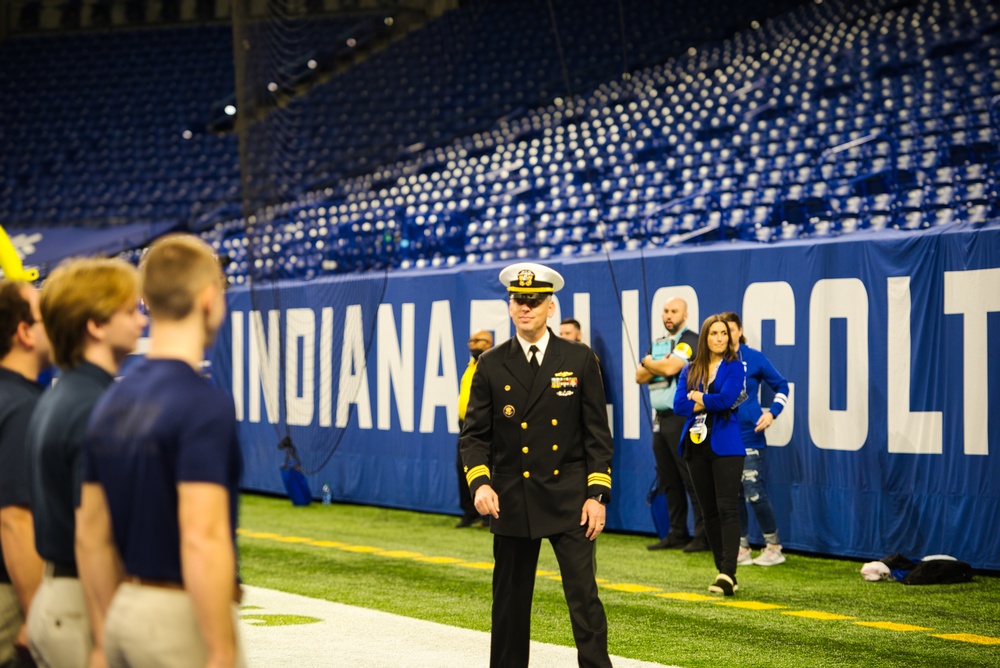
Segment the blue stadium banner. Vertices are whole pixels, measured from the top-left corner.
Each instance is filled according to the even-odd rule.
[[[659,313],[665,300],[676,295],[687,299],[692,330],[707,315],[729,309],[741,313],[750,345],[760,348],[791,383],[790,404],[768,432],[767,474],[784,546],[822,553],[875,559],[897,551],[915,557],[944,552],[986,569],[1000,569],[1000,407],[1000,225],[975,228],[959,226],[917,234],[892,232],[860,233],[832,240],[764,246],[739,243],[606,256],[562,257],[551,263],[567,278],[553,323],[570,316],[579,320],[602,365],[615,443],[610,529],[654,532],[646,495],[654,476],[648,392],[633,381],[636,363],[662,329]],[[463,265],[457,268],[334,278],[230,291],[230,319],[211,356],[217,381],[234,392],[246,461],[244,489],[283,493],[277,443],[287,432],[297,445],[314,491],[329,482],[336,500],[445,513],[458,513],[456,456],[458,383],[468,360],[466,340],[473,329],[492,329],[498,342],[513,335],[497,265]]]
[[[99,227],[95,226],[43,226],[28,228],[8,229],[10,240],[26,266],[40,268],[43,277],[62,260],[68,257],[79,256],[109,255],[145,246],[159,236],[179,227],[178,221],[132,223]]]

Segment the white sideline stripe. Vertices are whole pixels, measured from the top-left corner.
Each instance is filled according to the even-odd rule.
[[[263,588],[246,586],[243,605],[260,607],[242,610],[240,615],[301,615],[322,619],[318,623],[281,626],[253,626],[248,619],[240,621],[240,632],[249,666],[255,668],[290,666],[297,668],[326,668],[330,666],[355,666],[367,668],[441,668],[445,666],[489,666],[490,634]],[[575,648],[560,646],[532,641],[531,646],[531,668],[563,668],[577,665]],[[613,657],[615,668],[661,668],[663,664]]]

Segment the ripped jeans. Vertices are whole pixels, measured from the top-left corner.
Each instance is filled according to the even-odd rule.
[[[755,515],[767,542],[776,544],[781,543],[778,539],[775,513],[767,494],[764,477],[764,459],[766,448],[757,449],[747,448],[744,463],[740,499],[738,506],[740,519],[741,538],[745,539],[748,534],[748,514],[746,506],[748,500],[754,511]]]

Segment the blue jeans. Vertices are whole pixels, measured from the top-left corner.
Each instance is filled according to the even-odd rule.
[[[742,484],[740,491],[739,512],[741,532],[741,537],[746,538],[748,534],[748,514],[746,506],[747,500],[752,507],[763,534],[774,536],[774,542],[777,542],[777,530],[775,513],[767,495],[764,477],[764,461],[766,448],[755,449],[747,448],[743,466]]]

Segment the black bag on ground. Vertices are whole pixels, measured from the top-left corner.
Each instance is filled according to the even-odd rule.
[[[969,582],[973,577],[971,565],[962,561],[946,559],[934,559],[917,563],[914,567],[900,582],[905,585],[950,584]]]

